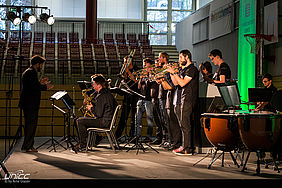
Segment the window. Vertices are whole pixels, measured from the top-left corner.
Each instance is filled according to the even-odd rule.
[[[150,43],[153,45],[175,45],[175,39],[176,23],[182,20],[192,13],[193,9],[193,3],[196,0],[146,0],[147,9],[145,11],[145,17],[149,24]]]

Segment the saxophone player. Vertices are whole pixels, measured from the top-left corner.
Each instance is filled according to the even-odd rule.
[[[106,80],[102,74],[96,74],[91,76],[92,84],[93,87],[97,93],[97,94],[92,100],[89,104],[85,105],[87,110],[92,112],[94,116],[95,117],[81,117],[75,120],[74,124],[75,123],[77,124],[79,135],[79,143],[75,146],[75,150],[78,151],[82,151],[86,149],[87,128],[92,127],[108,128],[110,125],[117,103],[114,97],[108,89],[109,85],[108,81]],[[99,139],[97,136],[96,140]],[[101,136],[100,139],[101,141]]]

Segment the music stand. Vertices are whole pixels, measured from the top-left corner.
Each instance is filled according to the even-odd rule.
[[[36,149],[38,149],[44,145],[51,141],[51,145],[48,147],[47,148],[47,149],[51,147],[52,146],[53,148],[49,151],[50,153],[53,149],[56,153],[56,145],[58,145],[62,147],[66,150],[68,148],[66,148],[60,144],[57,140],[54,139],[54,111],[55,107],[57,109],[59,108],[54,104],[55,100],[59,100],[62,96],[66,94],[66,92],[58,91],[60,92],[57,92],[50,97],[49,100],[52,101],[52,110],[51,127],[51,138],[37,147]]]
[[[60,91],[54,94],[54,98],[57,100],[61,99],[62,101],[65,105],[67,109],[67,112],[64,113],[65,119],[65,125],[67,128],[67,135],[63,137],[65,138],[59,143],[66,142],[67,144],[67,148],[71,147],[73,151],[77,152],[76,151],[74,148],[74,146],[71,139],[72,139],[70,133],[70,128],[71,124],[70,120],[71,116],[71,110],[72,108],[75,104],[73,100],[71,98],[66,91]],[[57,109],[62,112],[64,110]]]
[[[238,86],[237,87],[237,83],[231,82],[233,83],[217,84],[216,84],[218,88],[220,94],[225,104],[225,105],[228,109],[228,110],[232,109],[236,109],[236,105],[237,106],[241,105],[241,103]]]
[[[248,92],[249,102],[270,102],[272,97],[272,90],[270,90],[263,88],[248,88]]]

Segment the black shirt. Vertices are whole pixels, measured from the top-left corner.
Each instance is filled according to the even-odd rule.
[[[220,79],[220,75],[225,75],[225,79],[230,79],[231,77],[231,71],[229,65],[226,63],[224,62],[220,64],[219,68],[218,68],[216,73],[214,75],[214,79],[219,81]]]
[[[91,109],[93,114],[95,115],[96,119],[101,119],[101,120],[105,126],[105,127],[109,127],[115,110],[117,103],[115,99],[111,93],[108,89],[103,88],[98,93],[95,98],[91,101],[93,105],[92,109]]]
[[[145,96],[145,99],[143,100],[147,100],[151,101],[151,88],[152,82],[151,82],[147,79],[146,78],[142,78],[141,83],[140,93]]]
[[[194,104],[196,103],[198,98],[199,80],[199,72],[197,68],[192,64],[188,65],[190,66],[183,68],[185,69],[180,69],[179,77],[180,76],[183,80],[185,76],[191,77],[193,79],[187,83],[184,87],[182,87],[178,85],[176,91],[177,96],[177,100],[176,104],[182,104],[185,102],[190,102]],[[174,104],[175,106],[175,102],[174,100]]]
[[[275,112],[275,108],[274,110],[270,104],[270,101],[266,101],[269,102],[263,109],[266,111],[270,111]],[[271,86],[269,88],[265,87],[266,90],[270,90],[272,94],[272,97],[273,95],[277,90],[277,88],[272,85],[274,84],[271,84]]]
[[[36,70],[32,67],[30,67],[24,71],[22,75],[22,83],[20,97],[19,104],[18,106],[23,109],[39,109],[41,96],[41,91],[45,91],[47,90],[47,86],[45,85],[41,85],[38,79],[38,74]]]

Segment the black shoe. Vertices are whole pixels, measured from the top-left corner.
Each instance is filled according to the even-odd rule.
[[[151,144],[156,145],[160,145],[162,143],[161,139],[157,138],[150,143]]]

